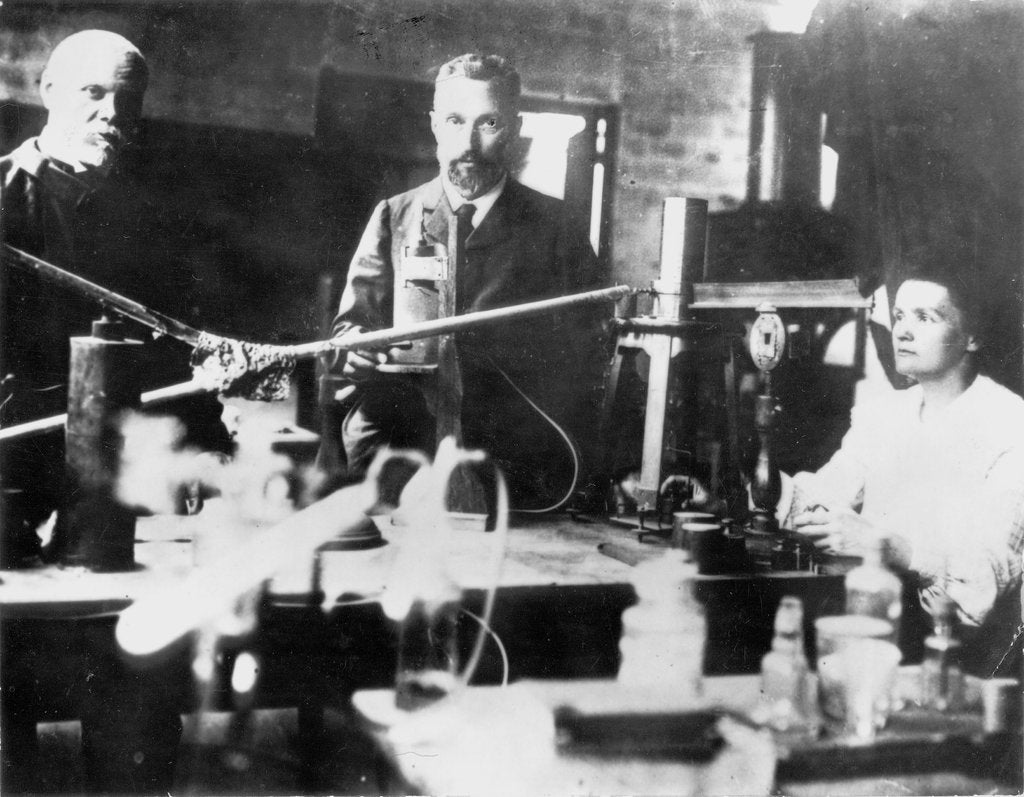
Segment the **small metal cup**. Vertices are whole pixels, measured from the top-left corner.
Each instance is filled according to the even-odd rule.
[[[685,523],[682,528],[688,540],[692,557],[697,564],[699,574],[715,574],[721,572],[725,540],[720,524],[714,523]]]
[[[678,548],[689,549],[689,538],[685,529],[685,525],[693,523],[704,524],[713,524],[715,520],[714,515],[706,512],[690,511],[682,511],[673,513],[673,525],[671,543],[671,548]]]
[[[1016,704],[1020,698],[1019,685],[1016,679],[1010,678],[995,678],[986,680],[982,684],[983,730],[987,733],[996,733],[1008,731],[1012,727]]]

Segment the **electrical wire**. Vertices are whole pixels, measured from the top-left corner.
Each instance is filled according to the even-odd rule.
[[[517,385],[507,373],[489,357],[491,365],[506,381],[527,403],[533,409],[554,429],[566,444],[571,456],[573,465],[573,476],[569,488],[561,498],[549,506],[538,509],[530,509],[514,508],[513,511],[525,514],[543,514],[555,511],[567,503],[571,498],[575,491],[579,481],[580,471],[580,455],[575,444],[566,431],[547,413]]]
[[[490,575],[487,581],[488,585],[482,615],[480,619],[482,630],[478,635],[463,674],[463,684],[468,685],[481,658],[486,632],[490,632],[499,646],[505,667],[505,678],[507,683],[508,662],[503,645],[491,629],[490,623],[507,548],[509,525],[509,501],[507,485],[502,472],[496,466],[496,524]]]
[[[493,639],[501,657],[503,665],[501,686],[505,688],[508,684],[510,666],[506,649],[501,639],[489,624],[484,621],[481,617],[462,607],[461,613],[477,621],[485,632]]]

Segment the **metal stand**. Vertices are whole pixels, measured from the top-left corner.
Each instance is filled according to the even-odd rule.
[[[643,439],[639,485],[635,494],[638,513],[658,512],[662,485],[671,475],[691,475],[694,448],[692,438],[695,418],[686,417],[693,407],[694,399],[690,390],[696,369],[709,362],[719,368],[724,358],[725,344],[719,325],[687,321],[668,321],[655,318],[633,318],[619,321],[615,351],[608,377],[602,416],[606,440],[614,438],[611,429],[614,422],[616,403],[626,370],[637,370],[637,355],[642,352],[648,356]],[[605,454],[610,468],[614,450]]]
[[[781,496],[781,479],[772,444],[772,438],[781,407],[777,403],[771,392],[771,371],[781,362],[785,349],[786,333],[785,328],[774,306],[766,303],[758,307],[759,315],[752,326],[749,338],[750,352],[754,363],[761,373],[762,387],[755,404],[755,426],[759,440],[759,449],[750,489],[754,507],[751,522],[752,531],[764,534],[776,534],[779,529],[775,514],[775,508]]]
[[[692,476],[696,422],[694,414],[697,367],[712,362],[718,375],[727,350],[720,325],[695,321],[690,314],[694,282],[704,278],[707,228],[707,200],[671,197],[664,201],[660,279],[654,282],[655,308],[650,316],[617,320],[617,341],[608,376],[602,412],[602,439],[606,441],[605,465],[609,475],[615,471],[617,411],[626,371],[631,368],[639,375],[642,369],[636,355],[644,353],[648,360],[643,436],[639,481],[635,494],[639,524],[642,529],[646,516],[668,510],[670,527],[671,507],[662,507],[662,486],[674,475]]]

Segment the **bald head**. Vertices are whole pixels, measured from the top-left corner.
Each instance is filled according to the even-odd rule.
[[[60,42],[51,53],[43,73],[42,82],[57,80],[73,74],[88,64],[101,62],[117,72],[121,77],[136,81],[144,91],[148,80],[148,70],[144,57],[135,45],[119,34],[102,30],[87,30],[73,34]]]
[[[134,132],[141,115],[143,97],[148,81],[148,70],[142,53],[124,37],[108,31],[89,30],[70,35],[55,47],[42,74],[40,88],[42,100],[49,113],[46,127],[40,137],[40,145],[46,154],[81,169],[110,167],[123,145]]]

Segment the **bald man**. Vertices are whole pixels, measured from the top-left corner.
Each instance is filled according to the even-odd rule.
[[[172,249],[155,208],[149,207],[123,167],[125,151],[137,133],[148,79],[147,61],[130,41],[110,31],[88,30],[67,37],[54,48],[40,79],[40,95],[48,117],[43,131],[0,160],[0,228],[4,241],[171,315],[181,306],[181,277],[173,273]],[[90,791],[109,793],[163,793],[171,788],[180,721],[175,707],[112,652],[101,628],[86,624],[64,642],[82,662],[81,710],[85,784]],[[70,336],[87,334],[102,310],[94,303],[38,279],[34,274],[11,269],[0,272],[3,307],[0,364],[4,381],[0,425],[7,426],[66,411]],[[5,444],[0,451],[0,482],[3,488],[3,563],[6,567],[38,564],[39,542],[35,527],[60,504],[64,461],[62,432]],[[30,640],[7,628],[4,639],[2,742],[4,789],[34,791],[37,765],[33,692],[40,682]],[[151,354],[143,364],[147,388],[186,380],[189,376],[187,348],[173,341],[148,341],[144,349]],[[213,398],[176,410],[194,429],[209,424],[211,437],[224,433],[219,423],[220,406]],[[148,330],[130,326],[130,336],[148,340]]]
[[[72,35],[55,47],[41,77],[40,92],[45,107],[48,111],[48,122],[35,144],[42,154],[68,165],[78,174],[97,170],[104,173],[112,167],[121,149],[133,134],[140,118],[148,77],[146,62],[139,50],[122,36],[106,31],[92,30]]]
[[[146,59],[130,41],[110,31],[90,30],[71,35],[55,47],[40,78],[40,96],[48,113],[45,128],[0,161],[0,233],[5,242],[172,316],[181,317],[189,303],[186,295],[191,279],[172,261],[171,228],[161,222],[159,210],[148,206],[120,164],[139,127],[148,74]],[[91,322],[102,314],[99,305],[17,269],[1,272],[0,361],[0,426],[11,426],[66,411],[70,336],[89,334]],[[63,436],[59,433],[20,444],[5,444],[0,452],[0,480],[4,489],[4,538],[0,558],[4,567],[30,563],[40,550],[36,529],[59,502],[63,472]],[[188,349],[172,341],[147,342],[143,381],[146,390],[189,379]],[[184,419],[192,442],[222,451],[231,444],[220,422],[220,405],[211,398],[182,404],[166,410]],[[149,331],[131,325],[130,337],[149,340]]]

